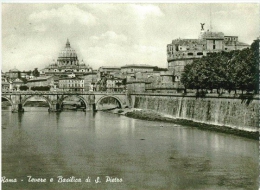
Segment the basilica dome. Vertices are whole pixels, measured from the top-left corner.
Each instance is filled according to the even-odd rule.
[[[75,50],[70,47],[70,43],[68,39],[65,47],[66,48],[62,50],[59,55],[59,58],[77,58],[77,54],[76,54]]]

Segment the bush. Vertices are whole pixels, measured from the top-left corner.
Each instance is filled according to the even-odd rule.
[[[29,87],[27,86],[20,86],[20,90],[23,91],[25,91],[29,89]]]
[[[118,110],[118,114],[119,113],[125,112],[122,110]]]
[[[37,91],[49,91],[50,89],[50,87],[48,86],[35,86],[30,88],[32,89],[30,90]]]

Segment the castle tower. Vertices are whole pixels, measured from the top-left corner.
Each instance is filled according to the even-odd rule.
[[[205,23],[200,23],[201,27],[200,34],[198,39],[178,39],[172,40],[172,44],[167,44],[167,55],[168,69],[174,73],[174,79],[176,88],[184,88],[180,82],[181,76],[183,72],[186,65],[192,63],[194,59],[199,59],[203,56],[207,56],[213,52],[230,51],[238,49],[242,49],[248,47],[249,45],[238,41],[238,36],[226,36],[221,32],[213,32],[209,30],[205,31],[204,28]]]

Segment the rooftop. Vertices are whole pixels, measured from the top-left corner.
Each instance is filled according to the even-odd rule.
[[[77,77],[65,77],[63,78],[58,79],[60,80],[85,80],[83,78]]]
[[[53,77],[54,76],[47,76],[43,77],[38,77],[28,80],[28,82],[41,81],[43,81]]]
[[[123,68],[127,68],[132,67],[139,68],[137,67],[142,68],[153,68],[156,66],[153,66],[145,64],[129,64],[131,65],[127,65],[120,67]]]

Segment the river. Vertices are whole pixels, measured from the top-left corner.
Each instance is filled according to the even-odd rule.
[[[2,174],[5,178],[5,184],[2,180],[2,189],[72,189],[119,189],[123,190],[136,189],[193,190],[191,189],[206,190],[216,189],[221,190],[246,189],[251,190],[258,189],[258,141],[221,133],[200,130],[195,128],[176,125],[169,123],[144,121],[104,112],[73,112],[49,113],[46,108],[25,107],[25,113],[11,113],[10,107],[2,107]],[[60,182],[58,176],[62,176],[65,180],[74,182]],[[32,176],[29,183],[27,176]],[[6,182],[6,180],[13,181],[18,182]],[[31,182],[40,180],[44,182]],[[49,181],[53,178],[53,182]]]

